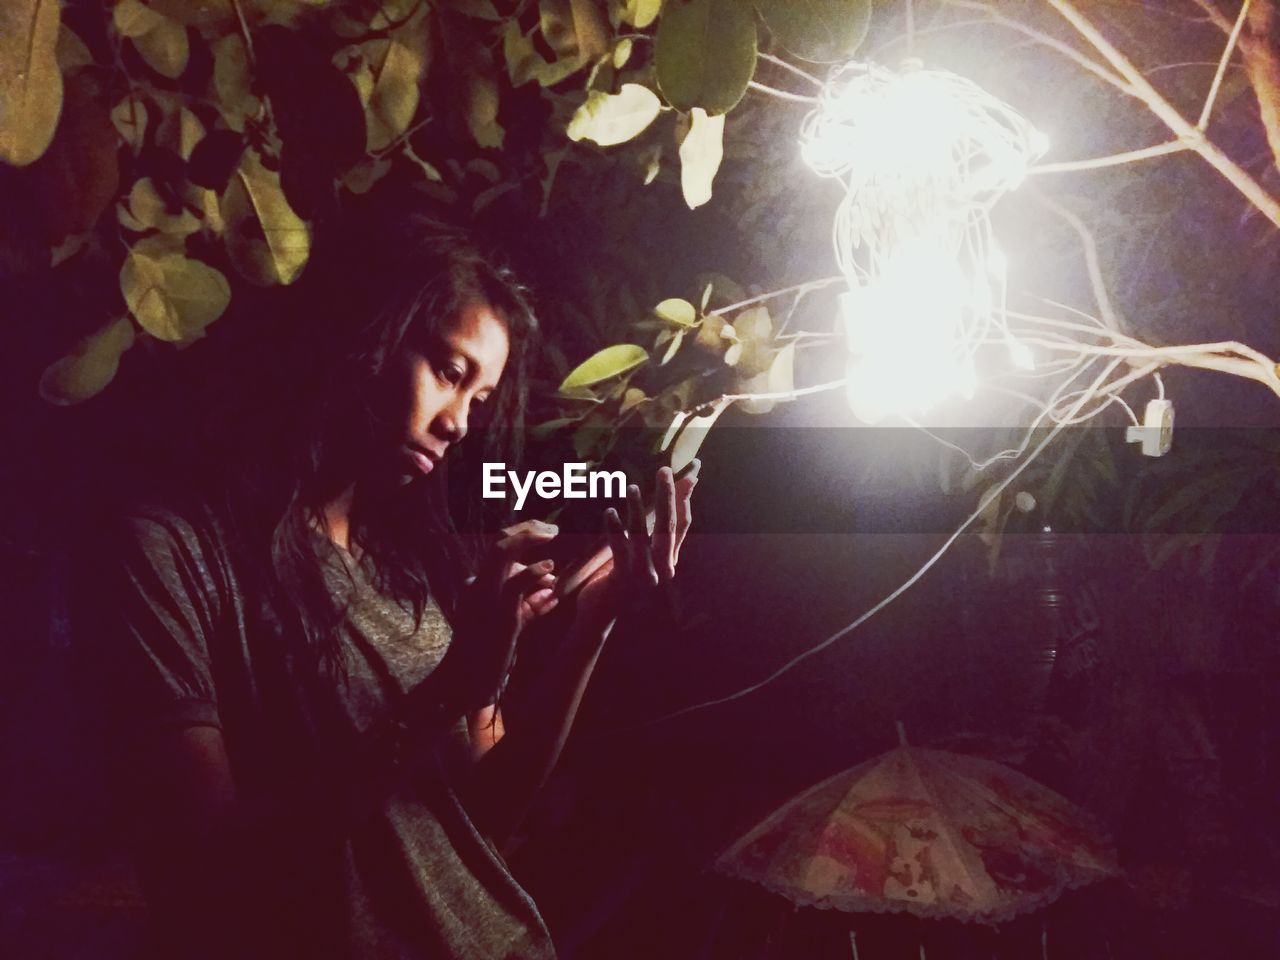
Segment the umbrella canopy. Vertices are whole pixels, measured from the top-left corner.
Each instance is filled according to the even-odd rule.
[[[1002,765],[983,758],[905,745],[821,782],[788,802],[731,846],[715,865],[722,873],[756,882],[800,904],[856,912],[906,911],[921,916],[997,922],[1045,905],[1065,891],[1116,873],[1114,855],[1079,808],[1041,784]]]

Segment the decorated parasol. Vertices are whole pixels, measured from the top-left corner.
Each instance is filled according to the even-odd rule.
[[[1114,854],[1079,808],[1041,784],[1001,764],[984,758],[907,745],[904,735],[898,748],[829,778],[789,801],[732,845],[715,864],[719,872],[758,883],[800,905],[854,912],[906,911],[918,916],[996,922],[1045,906],[1066,891],[1115,874]]]

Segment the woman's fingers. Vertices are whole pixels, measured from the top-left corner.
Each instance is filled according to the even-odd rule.
[[[502,586],[502,595],[509,599],[523,602],[532,594],[538,591],[554,588],[555,578],[553,574],[554,562],[548,559],[513,571],[505,580]]]
[[[650,536],[644,506],[639,487],[633,484],[628,487],[628,518],[627,531],[630,548],[629,554],[632,569],[647,579],[651,585],[658,583],[658,575],[655,567],[650,544]]]
[[[529,609],[531,619],[539,617],[551,612],[559,603],[559,599],[555,594],[554,587],[547,587],[535,591],[526,598],[525,602]]]
[[[697,483],[701,460],[695,459],[691,468],[685,476],[675,483],[675,529],[672,556],[673,565],[678,562],[680,550],[691,524],[691,497]]]
[[[477,584],[490,595],[499,590],[517,572],[523,568],[522,561],[532,552],[553,539],[558,533],[558,528],[554,525],[535,520],[530,520],[502,529],[503,537],[496,542],[483,561],[476,577]]]
[[[654,487],[655,519],[651,554],[659,582],[666,583],[674,577],[677,540],[676,488],[672,471],[669,467],[663,467],[656,474]]]
[[[616,509],[610,506],[605,512],[604,518],[607,538],[613,557],[612,563],[619,576],[625,578],[630,572],[632,565],[631,550],[623,523]]]
[[[503,536],[495,543],[495,549],[499,552],[521,559],[532,549],[543,545],[556,537],[559,531],[556,525],[536,520],[530,520],[502,529]]]

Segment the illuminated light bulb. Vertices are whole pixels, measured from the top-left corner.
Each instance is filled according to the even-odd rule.
[[[1022,370],[1031,371],[1035,369],[1034,355],[1029,347],[1025,344],[1010,338],[1008,342],[1008,347],[1011,359],[1015,366]]]
[[[919,412],[952,396],[972,397],[978,385],[973,358],[981,345],[1007,330],[1004,302],[1008,262],[992,235],[989,212],[1002,195],[1021,183],[1032,163],[1047,148],[1047,139],[1011,108],[961,76],[914,66],[897,73],[870,65],[846,64],[833,70],[814,111],[804,121],[801,140],[803,158],[818,174],[841,179],[846,191],[835,216],[833,240],[837,262],[850,286],[840,305],[851,357],[849,401],[860,418],[873,422],[887,413]],[[1009,346],[1015,364],[1030,362],[1029,351]]]
[[[993,242],[989,247],[986,258],[988,273],[1002,283],[1006,280],[1008,270],[1008,259],[1003,250]]]

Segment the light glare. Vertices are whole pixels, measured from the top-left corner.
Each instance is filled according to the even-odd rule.
[[[837,261],[851,288],[843,308],[851,355],[850,375],[864,380],[850,387],[850,402],[860,418],[920,412],[956,394],[971,396],[976,386],[975,352],[996,332],[1008,337],[1005,309],[1007,260],[993,240],[988,214],[998,199],[1021,182],[1046,141],[1016,112],[969,81],[947,72],[910,68],[898,73],[867,65],[851,64],[836,68],[802,130],[802,150],[807,163],[820,174],[841,179],[847,190],[835,217],[833,240]]]

